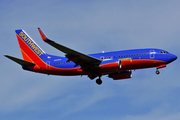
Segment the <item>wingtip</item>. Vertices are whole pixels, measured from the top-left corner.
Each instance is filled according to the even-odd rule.
[[[9,55],[4,55],[5,57],[9,57]]]
[[[44,41],[48,41],[48,38],[47,37],[40,28],[39,26],[38,29],[38,30],[41,36],[41,37]]]

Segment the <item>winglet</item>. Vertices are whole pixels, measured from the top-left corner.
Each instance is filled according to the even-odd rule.
[[[44,41],[48,41],[49,39],[48,38],[39,27],[38,30],[41,36]]]

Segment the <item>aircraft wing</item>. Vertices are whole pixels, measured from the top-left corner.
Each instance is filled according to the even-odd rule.
[[[67,55],[65,55],[69,60],[66,62],[72,61],[76,64],[75,67],[79,65],[80,65],[82,69],[86,69],[90,67],[98,67],[101,62],[102,61],[98,59],[85,54],[79,52],[67,47],[57,43],[51,40],[44,34],[40,28],[38,28],[38,29],[43,40],[50,45],[63,52]]]

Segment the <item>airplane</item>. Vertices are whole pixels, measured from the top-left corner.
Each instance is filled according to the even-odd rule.
[[[114,80],[120,80],[127,79],[132,77],[132,70],[148,68],[156,67],[156,74],[160,73],[158,69],[166,67],[166,65],[172,62],[177,59],[177,56],[166,51],[166,50],[150,48],[142,49],[135,49],[119,51],[107,52],[98,53],[94,54],[85,54],[72,49],[57,43],[47,37],[43,31],[39,27],[38,30],[43,41],[61,51],[65,53],[65,57],[57,56],[48,54],[42,50],[30,36],[22,29],[15,30],[17,38],[23,58],[24,59],[20,59],[9,55],[4,55],[4,56],[21,65],[24,70],[40,73],[51,75],[70,76],[74,76],[78,75],[81,76],[86,75],[92,80],[96,78],[96,83],[101,86],[102,82],[101,77],[105,75]]]

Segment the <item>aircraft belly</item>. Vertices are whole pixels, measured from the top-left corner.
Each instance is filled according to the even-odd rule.
[[[136,59],[134,60],[125,60],[121,61],[121,66],[118,62],[112,63],[111,63],[100,65],[100,68],[96,69],[96,72],[100,74],[105,74],[110,73],[116,71],[120,71],[136,69],[141,69],[145,68],[156,67],[163,64],[167,64],[166,62],[158,60],[141,59]],[[92,71],[83,71],[80,67],[76,68],[59,68],[51,66],[50,65],[48,70],[46,70],[36,65],[33,69],[34,72],[45,73],[45,74],[60,75],[70,76],[79,75],[87,75]]]

